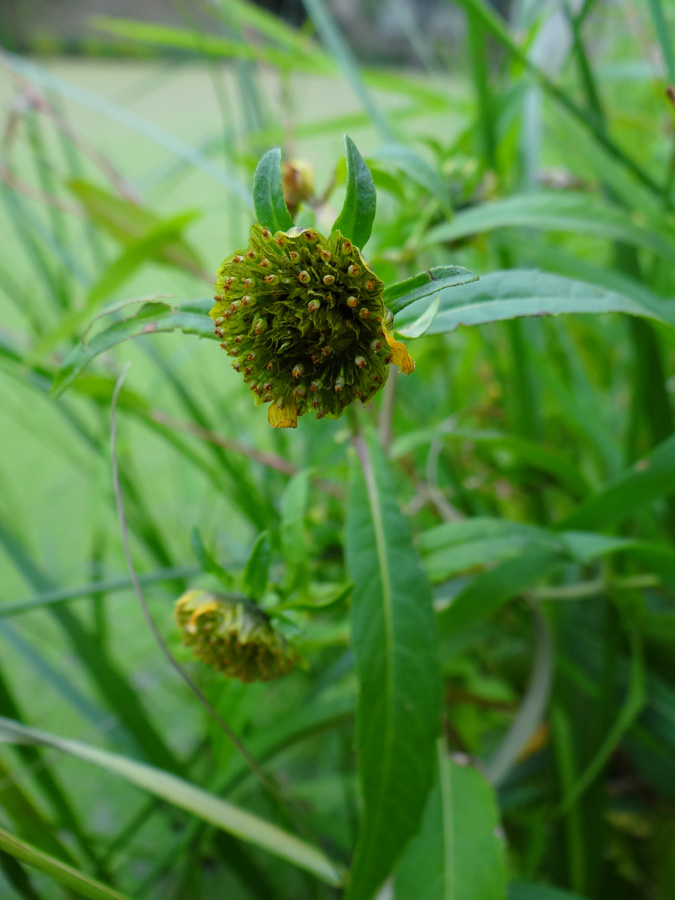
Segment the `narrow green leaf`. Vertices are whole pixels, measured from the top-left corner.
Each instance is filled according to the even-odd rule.
[[[287,231],[294,226],[284,199],[283,192],[281,168],[281,148],[275,148],[268,151],[260,160],[255,171],[254,179],[253,196],[256,215],[261,226],[269,228],[272,232]]]
[[[645,704],[647,698],[643,655],[638,636],[633,632],[630,636],[631,644],[631,664],[629,684],[625,701],[615,717],[611,728],[589,764],[567,791],[560,804],[558,812],[563,815],[569,811],[598,776],[608,761],[624,735],[635,721]]]
[[[63,862],[47,854],[30,844],[17,838],[3,829],[0,829],[0,849],[14,858],[42,872],[54,881],[78,892],[78,894],[91,900],[129,900],[125,896],[88,876]]]
[[[189,303],[173,308],[163,302],[155,301],[144,304],[138,312],[130,317],[116,322],[96,335],[86,343],[82,342],[76,345],[66,358],[55,376],[52,390],[53,396],[58,397],[69,387],[80,372],[98,355],[125,341],[148,334],[163,333],[179,330],[185,333],[213,339],[213,324],[207,313],[213,304],[211,300],[202,300]]]
[[[483,775],[476,769],[450,759],[439,745],[435,785],[429,797],[421,828],[406,850],[397,869],[393,900],[506,900],[506,873],[504,847],[498,835],[499,823],[498,809],[494,793]]]
[[[479,282],[460,285],[449,290],[442,290],[440,310],[427,333],[431,334],[452,332],[461,326],[474,326],[521,317],[566,314],[592,314],[617,312],[654,319],[675,328],[675,307],[671,301],[649,303],[645,298],[629,297],[591,285],[556,275],[525,270],[496,271],[482,277]],[[420,313],[422,309],[412,309],[396,323],[399,332]]]
[[[346,195],[342,210],[333,225],[332,231],[339,230],[343,236],[352,241],[359,249],[363,249],[371,234],[376,208],[376,192],[371,172],[352,140],[345,134],[344,139],[347,174]]]
[[[617,522],[656,500],[672,495],[675,490],[675,434],[662,443],[605,487],[589,498],[572,513],[559,523],[559,528],[569,530],[595,529],[604,525]]]
[[[244,586],[249,596],[258,600],[264,592],[268,581],[270,562],[270,542],[268,532],[263,532],[257,538],[245,568],[244,577]]]
[[[342,878],[339,868],[320,850],[266,821],[207,792],[163,770],[79,742],[58,737],[0,716],[0,739],[12,743],[26,743],[52,747],[93,764],[118,776],[152,794],[243,840],[254,844],[310,872],[330,884],[339,884]]]
[[[675,260],[675,249],[672,229],[659,229],[635,223],[628,213],[596,196],[581,192],[542,191],[524,193],[475,206],[456,214],[452,220],[432,228],[423,238],[424,246],[452,241],[501,228],[524,227],[594,236],[606,240],[620,241],[652,250],[670,261]]]
[[[469,270],[459,266],[441,266],[432,268],[403,281],[388,286],[384,289],[383,296],[384,305],[395,315],[411,304],[428,296],[435,294],[443,289],[479,280],[478,276]]]
[[[359,687],[356,734],[360,784],[363,798],[363,815],[347,895],[350,900],[370,900],[391,870],[401,852],[419,826],[434,770],[435,742],[439,727],[440,681],[437,654],[437,641],[431,593],[412,544],[410,524],[396,505],[394,479],[374,434],[354,439],[360,464],[352,467],[346,538],[347,567],[354,584],[351,616],[352,636]]]
[[[463,629],[494,613],[512,598],[531,586],[550,572],[561,559],[560,549],[553,547],[534,545],[527,548],[522,555],[514,559],[510,559],[479,575],[465,588],[459,594],[448,607],[439,614],[438,619],[439,628],[450,631]]]
[[[661,0],[648,0],[650,11],[654,26],[654,30],[661,49],[666,69],[667,77],[670,85],[675,87],[675,55],[668,25]]]

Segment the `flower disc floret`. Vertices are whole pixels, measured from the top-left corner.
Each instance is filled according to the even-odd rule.
[[[243,682],[268,681],[288,674],[299,660],[299,654],[272,625],[267,615],[254,603],[246,599],[236,600],[221,594],[194,589],[183,594],[176,602],[175,615],[183,640],[201,661],[229,677],[236,678]]]
[[[327,239],[314,228],[273,233],[257,224],[251,228],[248,249],[234,253],[223,262],[217,275],[215,304],[211,312],[217,335],[259,403],[269,403],[268,420],[274,427],[295,427],[298,416],[312,411],[317,417],[340,417],[347,406],[357,401],[367,403],[386,381],[390,361],[410,372],[415,366],[402,344],[394,340],[389,327],[391,316],[382,301],[383,285],[353,243],[336,230]]]

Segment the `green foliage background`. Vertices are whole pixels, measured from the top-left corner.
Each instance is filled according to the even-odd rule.
[[[468,32],[464,52],[450,59],[425,33],[409,32],[421,64],[415,74],[360,65],[322,0],[305,0],[310,23],[298,32],[243,0],[215,4],[209,33],[117,20],[93,21],[92,31],[159,56],[153,63],[75,64],[2,55],[3,150],[0,363],[0,544],[3,548],[0,641],[0,894],[9,898],[330,898],[416,900],[669,899],[675,879],[675,680],[673,676],[675,563],[674,331],[673,108],[664,90],[675,83],[671,2],[517,3],[508,26],[483,0],[462,0]],[[365,254],[388,285],[436,267],[461,266],[481,276],[471,283],[458,272],[408,306],[397,296],[395,325],[418,364],[411,377],[392,376],[380,396],[353,420],[301,420],[295,432],[272,431],[211,338],[211,283],[222,256],[245,244],[253,216],[252,177],[260,156],[274,146],[315,167],[315,195],[295,220],[328,232],[351,182],[341,153],[347,130],[374,173],[379,208]],[[302,651],[306,666],[268,686],[230,683],[191,660],[172,624],[172,602],[188,584],[255,595]],[[162,657],[130,587],[111,477],[110,410],[114,385],[131,362],[117,405],[117,454],[133,556],[154,618],[169,647],[266,774],[259,778]]]

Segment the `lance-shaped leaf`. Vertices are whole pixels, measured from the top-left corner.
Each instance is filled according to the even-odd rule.
[[[338,230],[362,250],[371,234],[376,208],[376,191],[370,170],[353,142],[348,136],[344,134],[345,153],[347,172],[347,187],[345,201],[341,212],[333,226],[332,231]]]
[[[383,293],[383,302],[395,315],[406,307],[415,302],[438,292],[443,289],[473,282],[478,280],[478,276],[468,269],[458,266],[439,266],[420,273],[405,280],[388,286]]]
[[[322,851],[267,821],[161,769],[77,741],[61,738],[0,716],[0,741],[38,745],[54,748],[91,763],[192,814],[214,826],[287,860],[331,884],[339,884],[341,880],[340,870]]]
[[[429,797],[421,829],[409,845],[397,869],[394,900],[506,900],[506,872],[503,846],[498,834],[498,810],[494,793],[484,776],[477,770],[450,760],[439,745],[437,768],[434,787]]]
[[[287,231],[294,226],[284,199],[282,182],[281,165],[281,148],[274,148],[266,153],[260,160],[256,169],[254,177],[253,197],[256,215],[261,226],[269,228],[272,232]]]
[[[350,900],[370,900],[391,870],[410,838],[418,829],[435,767],[435,742],[439,727],[440,680],[437,655],[437,639],[431,592],[412,544],[410,524],[396,505],[394,479],[375,435],[355,438],[359,461],[352,469],[346,540],[347,566],[354,583],[351,617],[352,636],[359,687],[356,731],[359,777],[363,799],[363,814],[347,895]]]

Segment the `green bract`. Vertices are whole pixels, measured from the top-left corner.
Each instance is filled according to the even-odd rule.
[[[300,658],[297,650],[289,645],[284,636],[274,628],[266,614],[254,603],[245,599],[233,600],[221,594],[193,589],[186,592],[176,601],[175,614],[184,641],[201,661],[228,676],[247,682],[272,680],[290,672]]]
[[[296,427],[298,416],[313,410],[318,419],[327,415],[337,419],[353,401],[368,402],[387,380],[389,362],[397,363],[408,373],[415,366],[402,345],[394,340],[388,329],[392,317],[382,302],[383,285],[354,244],[335,229],[328,239],[312,228],[272,232],[269,228],[253,225],[247,251],[238,251],[223,262],[217,276],[215,304],[210,314],[223,347],[234,360],[233,367],[242,373],[258,403],[269,402],[268,421],[275,427]]]

